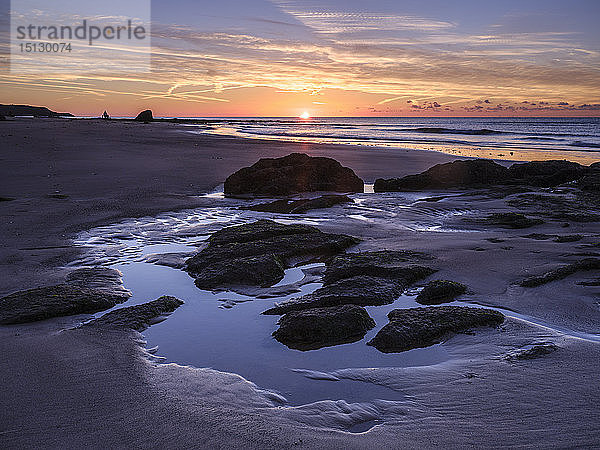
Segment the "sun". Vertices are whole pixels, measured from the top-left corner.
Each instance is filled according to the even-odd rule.
[[[310,115],[307,111],[305,111],[298,117],[301,119],[305,119],[303,120],[310,119],[311,116]]]

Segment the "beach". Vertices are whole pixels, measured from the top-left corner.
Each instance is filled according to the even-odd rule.
[[[384,249],[422,251],[435,256],[436,279],[456,280],[470,287],[462,302],[502,309],[507,318],[500,328],[483,329],[471,334],[456,334],[441,344],[445,356],[437,363],[394,366],[348,366],[322,373],[336,379],[388,388],[399,394],[397,399],[353,402],[340,398],[291,405],[281,401],[270,388],[201,362],[161,363],[136,332],[78,327],[89,315],[63,317],[31,324],[0,326],[3,361],[0,371],[4,382],[0,418],[0,443],[6,448],[94,447],[315,448],[391,448],[528,446],[535,447],[596,446],[600,438],[597,428],[600,389],[595,379],[600,358],[600,312],[595,285],[576,284],[598,275],[592,271],[530,289],[517,284],[524,279],[584,258],[597,256],[595,247],[600,231],[598,222],[548,218],[532,229],[507,229],[478,224],[465,225],[463,215],[476,217],[518,209],[530,215],[540,214],[535,200],[527,202],[527,189],[503,192],[452,192],[454,197],[426,202],[431,192],[405,205],[404,199],[390,194],[356,194],[354,204],[306,215],[323,231],[360,237],[359,252]],[[403,177],[458,158],[434,151],[251,139],[193,133],[177,123],[138,123],[123,121],[16,118],[0,123],[0,135],[6,144],[2,156],[2,248],[0,252],[0,295],[61,282],[87,250],[73,244],[85,231],[102,230],[132,218],[148,224],[160,216],[190,225],[189,211],[219,209],[239,221],[257,216],[237,212],[243,202],[204,195],[219,192],[228,175],[265,157],[280,157],[296,152],[329,157],[350,168],[370,186],[378,178]],[[515,359],[511,356],[542,343],[553,350],[539,357]],[[581,239],[557,244],[552,238],[579,235]],[[176,313],[155,328],[176,320]],[[533,232],[550,238],[525,237]],[[598,212],[590,202],[588,213]],[[568,190],[557,194],[570,198]]]

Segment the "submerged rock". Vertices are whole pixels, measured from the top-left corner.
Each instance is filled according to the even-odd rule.
[[[241,208],[243,209],[262,212],[267,212],[289,214],[301,214],[310,210],[328,208],[340,204],[352,202],[352,199],[345,195],[325,195],[312,199],[289,200],[283,199],[257,205]]]
[[[184,302],[174,297],[168,296],[162,296],[156,300],[142,304],[118,309],[105,314],[99,318],[87,323],[85,326],[90,327],[105,327],[126,329],[130,329],[141,332],[150,326],[165,319],[166,315],[171,313],[184,303]]]
[[[323,347],[355,342],[363,338],[368,330],[374,327],[375,323],[364,308],[354,305],[345,305],[331,308],[319,308],[290,312],[281,317],[278,323],[279,327],[273,334],[274,338],[290,348],[304,351],[318,349]]]
[[[555,344],[551,342],[545,342],[541,343],[535,344],[525,348],[519,349],[506,355],[505,359],[512,360],[524,360],[535,359],[547,355],[556,351],[559,347]]]
[[[566,278],[568,276],[581,271],[585,271],[600,270],[600,259],[594,258],[587,258],[576,262],[556,269],[539,276],[533,276],[521,282],[521,286],[526,287],[536,287],[554,281]]]
[[[297,262],[335,255],[358,243],[358,239],[349,236],[325,233],[314,227],[305,225],[286,225],[267,220],[260,220],[253,223],[225,228],[215,233],[209,238],[207,247],[186,261],[186,269],[196,280],[196,286],[205,289],[211,289],[228,285],[246,285],[268,287],[284,277],[284,269]]]
[[[224,184],[224,193],[228,196],[272,196],[287,195],[305,192],[327,191],[336,192],[364,192],[364,183],[350,168],[344,167],[334,159],[323,157],[313,157],[299,153],[294,153],[281,158],[263,158],[250,167],[243,168],[228,177]]]
[[[488,225],[495,225],[512,229],[520,229],[529,228],[533,226],[543,224],[543,220],[535,218],[530,218],[522,214],[514,212],[508,212],[506,213],[497,213],[491,214],[485,218],[481,219],[468,219],[468,220]]]
[[[458,188],[466,188],[488,186],[507,180],[510,176],[507,168],[490,160],[475,159],[473,160],[459,160],[443,164],[436,165],[421,174],[411,175],[402,178],[384,179],[377,179],[374,185],[375,192],[413,191]]]
[[[135,119],[137,121],[145,122],[149,122],[153,120],[153,114],[151,110],[144,110],[137,115]]]
[[[310,294],[280,303],[263,313],[267,315],[279,315],[293,311],[350,304],[362,306],[376,306],[393,303],[404,290],[404,285],[389,279],[365,276],[358,276],[340,280],[318,289]]]
[[[480,308],[452,306],[414,308],[406,309],[396,309],[387,314],[390,322],[381,329],[377,334],[367,345],[373,346],[382,352],[387,353],[403,352],[408,350],[430,346],[440,342],[449,335],[466,331],[475,327],[488,326],[495,327],[503,323],[504,317],[501,313],[493,310]]]
[[[423,253],[408,251],[396,251],[385,250],[371,252],[349,253],[337,256],[328,262],[324,277],[324,283],[329,284],[341,279],[350,278],[361,275],[391,279],[400,284],[407,286],[434,273],[435,269],[413,264],[417,262],[430,261],[431,257]]]
[[[465,293],[468,288],[464,285],[457,282],[445,280],[436,280],[428,283],[425,287],[419,294],[416,299],[418,303],[426,305],[435,305],[453,301],[456,297]]]
[[[0,299],[0,324],[14,324],[38,321],[56,317],[87,313],[92,313],[105,310],[126,301],[132,294],[121,286],[121,273],[112,269],[101,268],[82,269],[71,273],[65,283],[52,286],[42,287],[16,292]]]

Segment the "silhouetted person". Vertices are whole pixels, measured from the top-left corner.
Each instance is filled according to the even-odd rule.
[[[107,120],[110,119],[110,117],[107,112],[106,109],[102,115],[102,119],[103,119]]]

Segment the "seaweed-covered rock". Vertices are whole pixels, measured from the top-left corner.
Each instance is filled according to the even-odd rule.
[[[381,329],[377,334],[367,345],[373,346],[383,353],[395,353],[433,345],[440,342],[449,335],[466,331],[475,327],[488,326],[495,327],[503,323],[504,317],[501,313],[490,309],[453,306],[443,306],[439,307],[431,307],[404,309],[396,309],[387,314],[390,322]]]
[[[577,180],[586,174],[587,168],[577,163],[564,160],[551,160],[547,161],[537,161],[522,163],[515,163],[509,169],[510,178],[516,182],[533,186],[546,187],[556,186],[564,183]]]
[[[287,195],[304,192],[328,191],[335,192],[364,192],[364,183],[350,168],[344,167],[334,159],[323,157],[313,157],[299,153],[294,153],[281,158],[263,158],[250,167],[243,168],[228,177],[224,184],[224,191],[226,196],[274,196]]]
[[[428,283],[425,287],[419,294],[416,299],[418,303],[426,305],[435,305],[453,301],[456,297],[465,293],[468,288],[464,285],[457,282],[446,280],[436,280]]]
[[[145,122],[149,122],[153,121],[153,114],[151,110],[144,110],[137,115],[135,119],[137,121]]]
[[[547,355],[556,351],[559,347],[555,344],[551,342],[542,342],[525,347],[509,353],[505,357],[505,359],[510,360],[524,360],[535,359]]]
[[[73,272],[65,283],[15,292],[0,299],[0,324],[16,324],[44,320],[49,318],[102,311],[113,307],[117,304],[125,302],[132,294],[121,286],[121,273],[113,269],[101,268],[91,268]]]
[[[352,199],[345,195],[335,195],[325,195],[312,199],[307,199],[291,200],[283,199],[242,208],[243,209],[262,212],[267,212],[289,214],[301,214],[310,210],[328,208],[340,204],[352,202]]]
[[[583,239],[584,235],[574,234],[572,235],[567,235],[557,236],[553,241],[557,243],[566,243],[577,242]]]
[[[403,285],[389,279],[365,276],[358,276],[340,280],[318,289],[310,294],[280,303],[263,313],[267,315],[275,314],[279,315],[293,311],[324,307],[338,306],[345,304],[352,304],[362,306],[376,306],[393,303],[403,291]]]
[[[411,175],[402,178],[384,179],[377,179],[374,185],[375,192],[416,191],[423,190],[428,190],[477,187],[493,185],[509,179],[509,172],[507,168],[490,160],[475,159],[473,160],[459,160],[443,164],[436,165],[421,174]]]
[[[285,268],[296,262],[334,255],[359,242],[351,236],[325,233],[312,226],[302,225],[286,225],[267,220],[260,220],[253,223],[225,228],[213,234],[208,240],[208,245],[200,252],[186,261],[186,269],[196,280],[196,285],[201,288],[210,289],[228,285],[270,286],[283,278]]]
[[[588,258],[560,267],[539,276],[533,276],[521,282],[521,286],[526,287],[536,287],[557,280],[563,279],[575,273],[582,271],[593,271],[600,270],[600,259],[594,258]]]
[[[407,286],[434,273],[434,269],[416,264],[417,263],[432,260],[430,256],[423,253],[408,251],[394,251],[384,250],[380,251],[353,253],[348,253],[337,256],[328,262],[324,276],[324,283],[329,284],[341,279],[354,277],[360,275],[393,279],[397,283]]]
[[[141,332],[153,324],[157,323],[165,319],[167,315],[171,313],[184,303],[184,302],[174,297],[168,296],[162,296],[156,300],[146,303],[118,309],[105,314],[99,318],[87,323],[85,326],[90,327],[105,327],[125,329],[130,329]]]
[[[323,347],[358,341],[363,338],[367,331],[374,327],[375,323],[364,308],[354,305],[345,305],[331,308],[319,308],[290,312],[279,319],[279,328],[272,334],[277,340],[290,348],[304,351],[318,349]]]
[[[522,214],[514,212],[507,212],[505,213],[493,213],[482,219],[475,219],[474,222],[490,225],[494,225],[512,229],[520,229],[529,228],[536,225],[543,224],[543,220],[534,218],[530,218]]]

